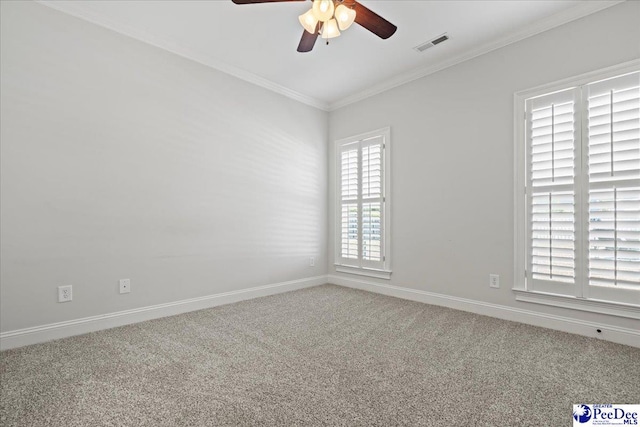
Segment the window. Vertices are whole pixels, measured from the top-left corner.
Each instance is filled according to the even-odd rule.
[[[639,64],[634,63],[586,76],[573,82],[565,82],[563,87],[549,87],[516,95],[516,188],[516,261],[517,265],[515,290],[550,296],[536,301],[525,295],[517,299],[640,318],[640,311],[632,306],[640,306],[640,79]],[[615,311],[610,304],[628,306]],[[566,305],[568,300],[556,296],[572,298],[574,302]],[[584,301],[583,307],[572,305]]]
[[[380,130],[337,141],[336,146],[337,159],[336,220],[336,270],[340,271],[383,278],[390,278],[389,227],[389,127]]]

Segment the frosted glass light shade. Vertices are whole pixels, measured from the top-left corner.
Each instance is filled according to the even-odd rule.
[[[303,14],[299,16],[299,21],[306,31],[312,34],[316,33],[316,29],[318,21],[314,14],[312,9]]]
[[[330,20],[324,23],[322,32],[321,36],[323,39],[327,39],[334,38],[340,36],[340,31],[339,31],[337,23],[335,19],[330,19]]]
[[[318,21],[325,22],[333,18],[334,10],[334,5],[333,0],[314,0],[312,9],[314,15]]]
[[[353,23],[355,19],[356,15],[356,11],[347,7],[341,3],[335,10],[335,17],[337,21],[340,30],[344,31],[350,27]]]

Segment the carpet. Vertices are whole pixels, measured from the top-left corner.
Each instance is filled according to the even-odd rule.
[[[570,334],[331,285],[325,285],[1,352],[0,356],[0,426],[247,426],[251,425],[426,426],[472,425],[477,426],[571,426],[572,403],[640,403],[640,349]]]

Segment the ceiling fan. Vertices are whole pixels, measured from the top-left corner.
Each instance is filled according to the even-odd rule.
[[[304,28],[303,34],[297,49],[298,52],[308,52],[312,50],[318,36],[328,40],[340,35],[340,30],[345,30],[354,22],[385,40],[395,33],[397,27],[388,21],[355,0],[313,0],[313,6],[309,11],[299,17],[300,22]],[[236,4],[249,4],[283,2],[298,2],[307,0],[231,0]]]

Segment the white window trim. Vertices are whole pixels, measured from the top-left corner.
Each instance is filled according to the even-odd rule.
[[[390,210],[391,202],[390,155],[390,127],[383,128],[341,139],[335,141],[335,157],[334,161],[336,166],[335,177],[335,203],[334,258],[335,256],[334,266],[337,272],[359,275],[388,280],[391,278],[391,244],[390,240],[391,220]],[[382,232],[383,244],[383,252],[384,260],[382,269],[349,265],[340,262],[341,240],[341,230],[339,226],[341,223],[341,212],[339,200],[341,192],[340,167],[340,146],[347,143],[368,139],[382,135],[384,141],[383,154],[383,188],[382,192],[383,202],[383,228]]]
[[[512,289],[516,295],[516,300],[520,301],[573,309],[617,316],[621,317],[640,318],[640,311],[637,306],[607,301],[586,300],[582,298],[531,291],[526,288],[525,270],[526,266],[526,207],[525,144],[522,143],[525,135],[525,100],[534,97],[586,84],[598,80],[602,80],[638,70],[640,66],[640,59],[638,59],[551,83],[515,93],[514,98],[514,266],[514,280]]]
[[[574,297],[526,290],[514,289],[517,301],[540,304],[545,305],[572,309],[616,316],[640,320],[640,311],[637,306],[590,299],[588,300]]]
[[[391,270],[382,270],[363,267],[358,267],[350,266],[339,264],[335,264],[335,270],[338,272],[358,275],[376,278],[389,280],[391,277]]]

